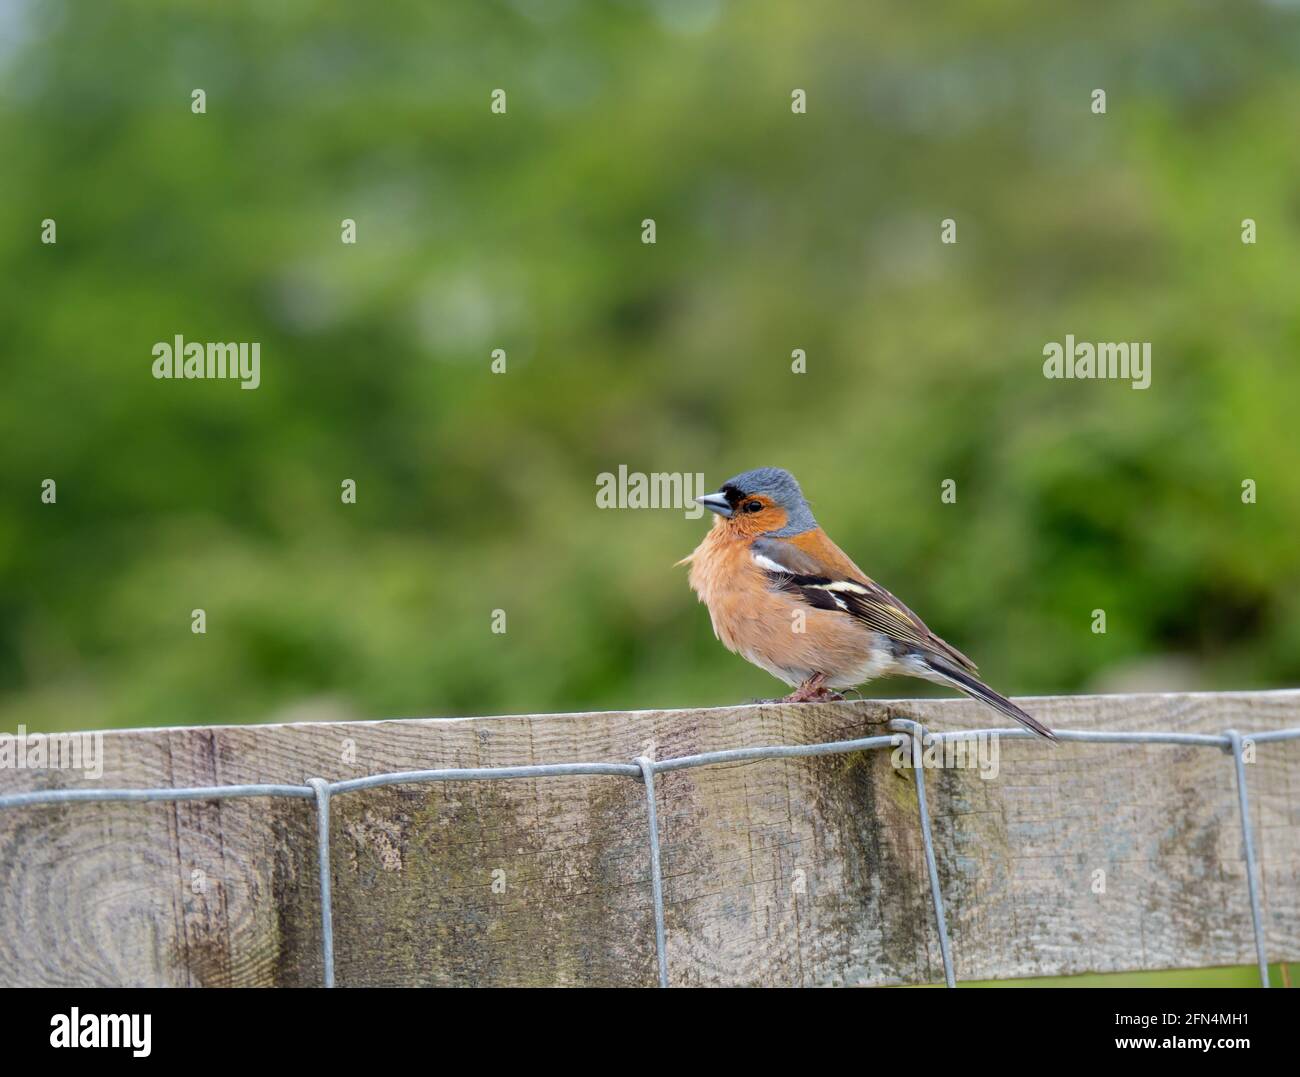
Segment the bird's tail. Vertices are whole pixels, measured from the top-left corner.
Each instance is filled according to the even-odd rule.
[[[926,654],[926,663],[937,679],[954,687],[971,697],[1018,721],[1035,734],[1046,740],[1057,743],[1057,738],[1052,730],[971,674],[938,655]]]

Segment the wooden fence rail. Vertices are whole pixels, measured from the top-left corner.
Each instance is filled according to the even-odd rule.
[[[1233,756],[1217,748],[1182,744],[1060,744],[1003,739],[925,773],[938,874],[958,980],[1256,963],[1256,952]],[[575,776],[387,785],[332,797],[329,849],[335,967],[339,985],[655,984],[658,980],[645,788],[630,776]],[[907,984],[944,979],[912,771],[886,749],[665,770],[656,775],[667,964],[671,984]],[[319,985],[324,978],[315,803],[311,798],[243,798],[0,806],[0,985]],[[938,732],[1000,726],[987,710],[963,700],[748,706],[724,709],[138,730],[103,734],[103,776],[94,780],[69,770],[0,768],[0,796],[45,789],[180,787],[346,780],[391,771],[666,759],[727,749],[840,741],[888,733],[890,720],[913,719]],[[1249,734],[1300,728],[1300,691],[1040,698],[1024,704],[1060,730],[1244,734],[1264,947],[1270,961],[1300,960],[1300,739],[1251,744]]]

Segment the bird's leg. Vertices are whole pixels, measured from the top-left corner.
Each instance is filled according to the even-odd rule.
[[[827,688],[825,682],[827,678],[826,674],[818,672],[803,683],[792,693],[781,701],[789,703],[842,700],[843,696]]]

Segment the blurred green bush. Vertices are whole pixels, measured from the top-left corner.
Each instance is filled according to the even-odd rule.
[[[600,511],[595,476],[610,469],[703,472],[710,485],[753,465],[791,467],[832,536],[1011,693],[1294,684],[1300,676],[1297,244],[1298,14],[1279,4],[927,5],[630,0],[615,4],[57,3],[0,2],[0,317],[5,391],[0,396],[0,726],[42,729],[263,720],[309,713],[363,717],[717,704],[778,693],[780,685],[719,647],[675,563],[707,526],[676,511]],[[262,386],[153,380],[150,348],[173,337],[261,342]],[[1152,387],[1043,379],[1042,346],[1064,338],[1152,341]],[[958,243],[939,244],[941,219],[958,221]],[[191,609],[207,610],[207,635],[190,633]],[[792,89],[807,90],[808,114],[791,114]],[[58,481],[57,505],[40,503],[43,479]],[[39,242],[44,218],[57,220],[57,245]],[[489,112],[493,89],[508,91],[507,114]],[[339,242],[343,218],[357,221],[357,244]],[[1094,87],[1108,91],[1106,115],[1089,110]],[[792,349],[807,350],[807,374],[791,374]],[[1245,217],[1258,221],[1258,244],[1240,242]],[[640,243],[642,219],[657,221],[657,244]],[[507,373],[490,372],[492,349],[507,350]],[[956,505],[938,497],[945,478],[958,480]],[[1258,504],[1241,503],[1242,480],[1257,482]],[[206,90],[207,113],[191,113],[192,89]],[[357,505],[339,499],[346,478],[357,480]]]

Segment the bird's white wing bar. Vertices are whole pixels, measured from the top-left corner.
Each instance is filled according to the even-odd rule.
[[[761,568],[769,572],[785,574],[790,574],[792,570],[784,566],[759,552],[756,551],[752,553],[753,561]]]
[[[844,580],[835,580],[822,584],[810,584],[809,586],[818,587],[825,590],[834,592],[836,591],[866,595],[871,593],[869,589],[852,581]]]

